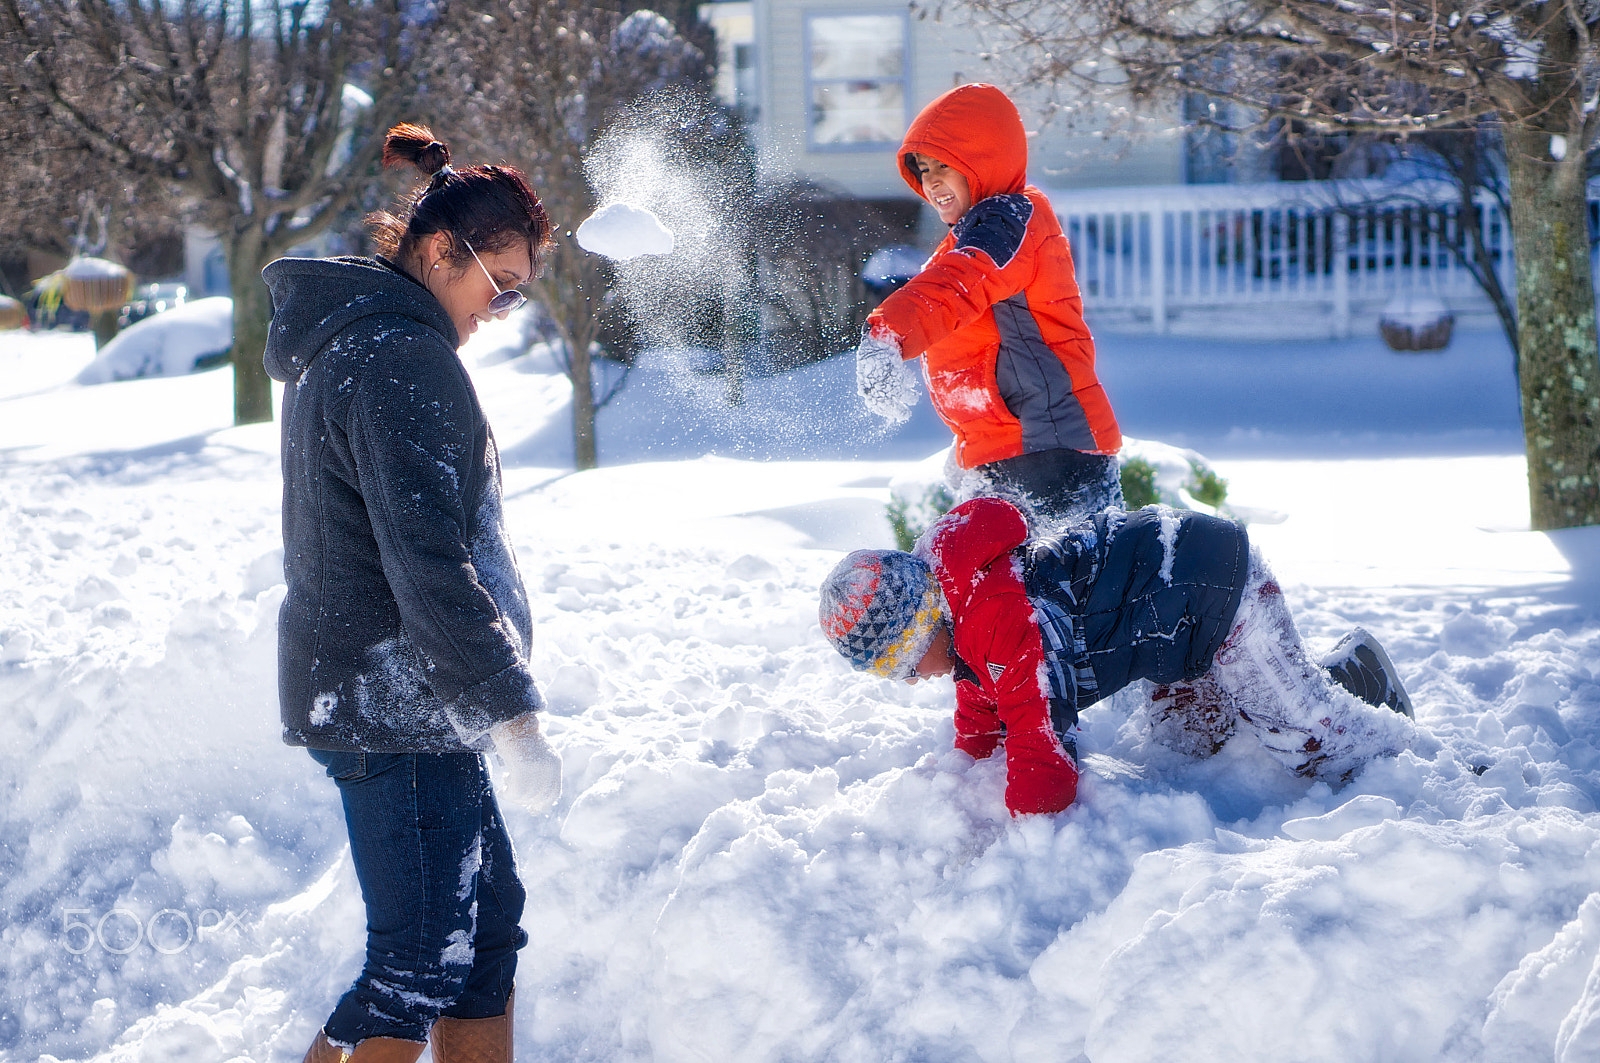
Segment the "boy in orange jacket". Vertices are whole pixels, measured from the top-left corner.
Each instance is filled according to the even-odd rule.
[[[869,409],[897,423],[904,420],[916,398],[914,379],[902,362],[921,356],[933,406],[956,436],[955,463],[978,478],[965,481],[962,494],[1001,493],[1026,503],[1036,517],[1055,520],[1083,518],[1122,501],[1116,454],[1122,439],[1110,402],[1096,375],[1094,342],[1085,321],[1068,245],[1046,196],[1026,182],[1027,138],[1017,109],[1002,91],[989,84],[965,84],[930,102],[911,124],[898,154],[903,179],[952,227],[922,271],[871,313],[858,352],[858,387]]]

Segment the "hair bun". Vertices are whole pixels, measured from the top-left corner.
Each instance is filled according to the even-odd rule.
[[[428,127],[411,123],[403,123],[390,128],[383,146],[382,161],[385,166],[408,164],[414,165],[425,174],[431,176],[448,166],[451,157],[448,145],[436,139]]]

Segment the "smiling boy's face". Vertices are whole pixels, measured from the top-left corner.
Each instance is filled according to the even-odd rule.
[[[919,153],[912,153],[913,162],[921,177],[923,191],[926,198],[934,207],[942,222],[951,226],[963,216],[972,205],[972,199],[967,180],[962,174],[941,160]]]

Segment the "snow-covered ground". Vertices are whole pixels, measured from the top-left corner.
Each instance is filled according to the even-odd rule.
[[[1339,791],[1293,779],[1243,741],[1202,762],[1151,744],[1139,708],[1121,697],[1086,714],[1081,801],[1065,814],[1012,821],[1002,807],[1003,765],[952,753],[948,685],[898,686],[850,672],[817,631],[814,588],[843,549],[888,543],[887,482],[946,442],[925,403],[905,429],[886,437],[856,408],[847,359],[749,386],[743,410],[719,407],[720,383],[688,372],[687,357],[656,353],[600,420],[602,470],[571,474],[564,381],[536,357],[505,360],[488,330],[466,352],[503,450],[510,524],[537,618],[534,668],[551,695],[546,727],[565,760],[565,797],[547,819],[507,812],[530,894],[516,1020],[526,1059],[629,1061],[1508,1061],[1600,1058],[1600,616],[1600,529],[1529,533],[1514,389],[1503,339],[1465,333],[1442,355],[1391,355],[1375,338],[1306,345],[1247,345],[1108,336],[1100,344],[1106,382],[1129,434],[1200,449],[1229,481],[1232,501],[1285,516],[1251,530],[1285,582],[1305,634],[1320,645],[1360,622],[1385,639],[1440,750],[1376,763]],[[273,623],[281,596],[275,428],[231,428],[229,371],[85,387],[71,380],[93,357],[86,337],[0,333],[0,786],[0,1059],[293,1063],[359,965],[364,926],[334,788],[305,754],[278,742]]]

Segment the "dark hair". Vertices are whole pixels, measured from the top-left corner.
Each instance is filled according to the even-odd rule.
[[[418,242],[442,230],[451,236],[450,261],[468,260],[468,250],[457,245],[462,238],[481,254],[500,251],[526,241],[536,268],[541,254],[549,245],[551,224],[544,208],[521,172],[509,166],[483,165],[457,170],[449,166],[450,149],[425,126],[405,122],[388,130],[381,156],[384,166],[414,165],[431,179],[405,197],[397,211],[377,211],[366,218],[379,253],[398,262],[413,252]]]

